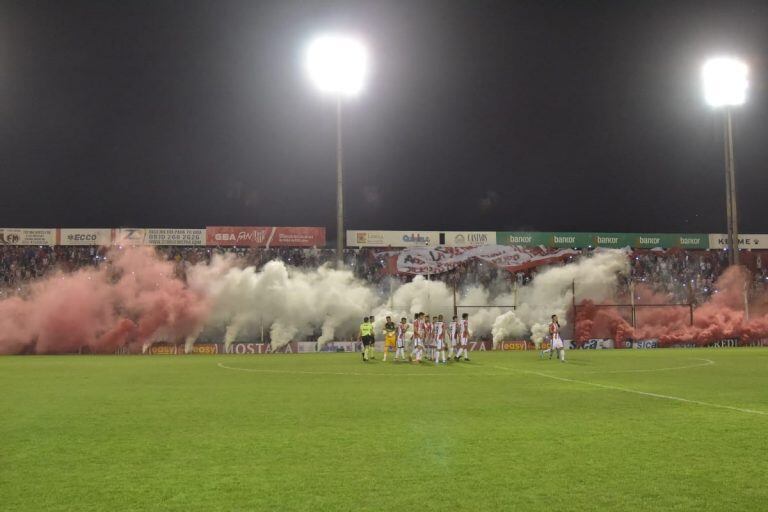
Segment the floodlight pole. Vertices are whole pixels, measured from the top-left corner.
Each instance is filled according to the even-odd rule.
[[[730,108],[725,108],[725,115],[724,138],[726,186],[726,212],[727,218],[729,261],[730,265],[739,265],[739,245],[738,222],[738,213],[735,180],[735,166],[733,144],[732,115]]]
[[[337,256],[337,268],[342,270],[344,263],[344,241],[345,237],[343,217],[343,173],[342,128],[341,105],[341,95],[338,93],[336,100],[337,155]]]

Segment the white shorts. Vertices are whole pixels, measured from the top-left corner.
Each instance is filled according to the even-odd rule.
[[[465,348],[468,346],[468,338],[461,338],[461,340],[460,342],[462,347]]]
[[[397,338],[396,343],[396,347],[399,348],[405,348],[405,339],[403,338]]]
[[[436,348],[439,352],[439,350],[444,350],[445,348],[445,344],[442,338],[438,338],[436,341]]]
[[[564,345],[562,340],[559,336],[552,339],[552,348],[557,349],[563,349]]]
[[[413,338],[413,342],[414,348],[421,347],[423,347],[423,340],[420,338]]]
[[[451,347],[456,346],[457,344],[457,338],[453,337],[449,337],[448,340],[448,346]]]

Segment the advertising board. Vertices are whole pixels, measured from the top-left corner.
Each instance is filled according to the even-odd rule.
[[[58,235],[58,245],[69,246],[107,246],[111,245],[113,238],[113,230],[109,228],[60,228]]]
[[[116,233],[114,243],[119,245],[138,246],[146,245],[155,246],[167,246],[171,245],[190,246],[201,246],[205,245],[206,237],[206,230],[194,228],[189,229],[183,228],[120,228]]]
[[[0,245],[25,245],[52,246],[56,245],[56,236],[57,232],[55,228],[0,228]]]
[[[439,245],[440,233],[437,231],[420,231],[416,230],[408,231],[388,231],[354,230],[347,230],[346,235],[346,245],[349,247],[431,247]]]
[[[449,247],[473,247],[487,245],[496,245],[496,232],[490,231],[448,231],[444,233],[444,246]]]
[[[227,226],[208,226],[206,230],[206,243],[210,246],[230,246],[253,247],[325,247],[326,240],[325,227],[281,227]]]

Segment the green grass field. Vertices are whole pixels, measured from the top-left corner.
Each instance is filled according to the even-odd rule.
[[[538,359],[535,353],[475,353],[472,362],[442,366],[381,363],[362,364],[357,354],[328,354],[249,356],[25,356],[0,358],[0,510],[57,511],[172,510],[185,511],[396,510],[453,511],[654,510],[763,511],[768,508],[768,349],[742,349],[618,351],[571,351],[567,364]]]

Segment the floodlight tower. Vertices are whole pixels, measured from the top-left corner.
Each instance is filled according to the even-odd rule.
[[[340,269],[343,265],[344,237],[345,239],[343,211],[343,179],[342,120],[342,98],[355,96],[362,91],[367,73],[368,57],[366,48],[358,40],[345,35],[331,34],[317,37],[307,47],[305,62],[306,70],[310,79],[320,92],[332,95],[336,101],[337,163],[337,266]]]
[[[738,214],[735,180],[735,169],[733,143],[732,118],[732,108],[745,103],[748,84],[748,68],[746,64],[736,59],[728,57],[718,57],[707,60],[703,67],[702,73],[705,101],[714,108],[723,109],[724,113],[724,142],[726,189],[727,241],[727,248],[729,252],[729,264],[734,265],[739,265]]]

